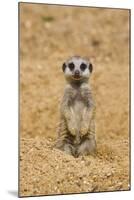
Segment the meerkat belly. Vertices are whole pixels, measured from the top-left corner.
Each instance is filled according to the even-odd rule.
[[[80,128],[81,123],[82,119],[82,116],[84,108],[84,103],[82,101],[78,101],[78,100],[74,102],[73,109],[75,117],[77,123],[78,131]]]

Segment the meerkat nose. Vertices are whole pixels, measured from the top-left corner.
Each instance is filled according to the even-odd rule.
[[[76,70],[75,73],[75,75],[80,75],[80,71],[78,70]]]

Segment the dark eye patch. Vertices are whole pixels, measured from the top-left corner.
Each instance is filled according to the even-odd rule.
[[[74,63],[69,63],[68,66],[71,71],[74,70],[75,66]]]
[[[83,63],[80,65],[80,68],[83,72],[87,67],[87,65]]]

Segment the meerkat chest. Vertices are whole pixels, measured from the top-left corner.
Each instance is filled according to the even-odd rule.
[[[85,106],[85,102],[83,98],[82,94],[80,90],[76,90],[73,101],[72,107],[74,111],[76,118],[81,119],[81,116]]]
[[[85,107],[84,103],[82,103],[82,102],[78,100],[77,102],[76,100],[73,106],[73,111],[75,115],[75,117],[77,120],[78,123],[79,121],[79,125],[82,119],[82,115]]]

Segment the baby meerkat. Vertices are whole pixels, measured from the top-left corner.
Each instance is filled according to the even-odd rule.
[[[95,131],[95,107],[92,95],[91,90],[88,83],[90,75],[91,75],[93,68],[92,64],[86,59],[79,56],[75,56],[70,58],[63,64],[62,69],[64,73],[67,83],[65,88],[64,93],[60,107],[60,121],[58,129],[58,139],[56,143],[57,148],[64,151],[69,154],[73,155],[75,157],[82,155],[86,155],[90,154],[94,152],[96,148]]]

